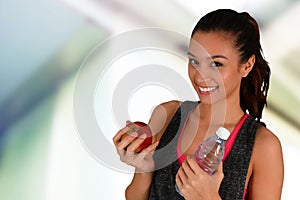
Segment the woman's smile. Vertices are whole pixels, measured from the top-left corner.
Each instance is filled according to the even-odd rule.
[[[199,90],[199,93],[202,95],[209,95],[213,92],[217,90],[219,87],[220,86],[198,86]]]

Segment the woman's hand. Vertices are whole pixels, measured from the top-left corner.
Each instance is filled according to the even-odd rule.
[[[150,172],[154,170],[154,165],[153,154],[158,144],[158,141],[152,144],[146,148],[144,149],[139,153],[134,152],[135,149],[140,146],[145,139],[147,137],[144,134],[138,137],[138,133],[136,132],[135,132],[128,134],[128,136],[121,140],[122,135],[128,132],[130,128],[126,126],[126,127],[122,129],[114,136],[113,141],[115,145],[121,161],[136,168],[136,172]]]
[[[220,185],[222,181],[224,176],[222,166],[222,162],[219,166],[215,173],[211,176],[209,175],[200,168],[196,162],[193,157],[188,157],[186,161],[182,165],[178,171],[176,178],[176,183],[181,192],[186,200],[196,200],[194,199],[212,200],[221,199],[218,193]]]

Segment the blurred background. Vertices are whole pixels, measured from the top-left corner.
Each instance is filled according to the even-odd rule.
[[[188,36],[198,19],[209,11],[220,8],[229,8],[248,12],[256,18],[261,28],[263,50],[272,70],[271,85],[268,100],[268,107],[263,116],[263,120],[282,142],[285,164],[285,178],[282,199],[286,200],[293,199],[298,196],[298,188],[300,157],[300,117],[299,112],[300,92],[300,37],[300,1],[296,0],[215,0],[207,1],[187,0],[154,1],[136,0],[129,1],[113,0],[12,0],[0,2],[0,81],[1,85],[0,98],[0,200],[39,200],[124,199],[124,190],[130,181],[133,174],[122,173],[109,168],[96,161],[84,148],[76,131],[73,113],[73,93],[76,74],[83,60],[94,47],[108,38],[130,30],[146,27],[155,27],[173,30]],[[148,108],[138,106],[130,111],[134,115],[139,112],[138,116],[143,120],[148,120],[153,105],[149,104]],[[173,96],[171,94],[155,100],[154,104],[167,100]],[[116,132],[108,133],[107,137],[109,141]]]

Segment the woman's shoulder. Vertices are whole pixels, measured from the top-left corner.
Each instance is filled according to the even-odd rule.
[[[171,120],[175,113],[181,105],[182,103],[181,101],[173,100],[171,101],[170,101],[162,103],[155,107],[152,113],[151,117],[149,121],[149,125],[153,133],[155,140],[159,140],[161,136],[167,127],[167,126]]]
[[[158,107],[163,107],[165,110],[170,112],[178,109],[182,103],[181,101],[176,100],[172,100],[170,101],[164,102],[157,106]]]
[[[260,126],[257,131],[256,136],[255,143],[256,143],[258,148],[267,150],[268,148],[272,150],[274,147],[279,148],[281,148],[281,144],[279,138],[270,130],[264,126]]]
[[[166,118],[171,116],[172,117],[180,106],[181,106],[182,102],[181,101],[174,100],[170,101],[164,102],[155,107],[152,113],[151,120],[153,117],[162,118]]]
[[[281,193],[284,176],[284,166],[282,150],[281,144],[279,138],[271,131],[264,126],[260,126],[257,131],[251,159],[252,161],[252,173],[250,183],[250,190],[249,192],[253,199],[265,197],[267,197],[263,199],[278,199]]]
[[[282,158],[282,148],[281,143],[278,137],[270,130],[264,126],[260,126],[257,131],[253,151],[254,161],[259,167],[259,165],[263,166],[265,162],[274,162],[274,161],[279,159],[280,161]]]

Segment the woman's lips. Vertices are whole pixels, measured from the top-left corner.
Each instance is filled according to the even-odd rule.
[[[204,86],[198,86],[200,93],[201,94],[206,95],[210,94],[216,90],[217,88],[218,90],[218,86],[208,86],[202,87]]]

